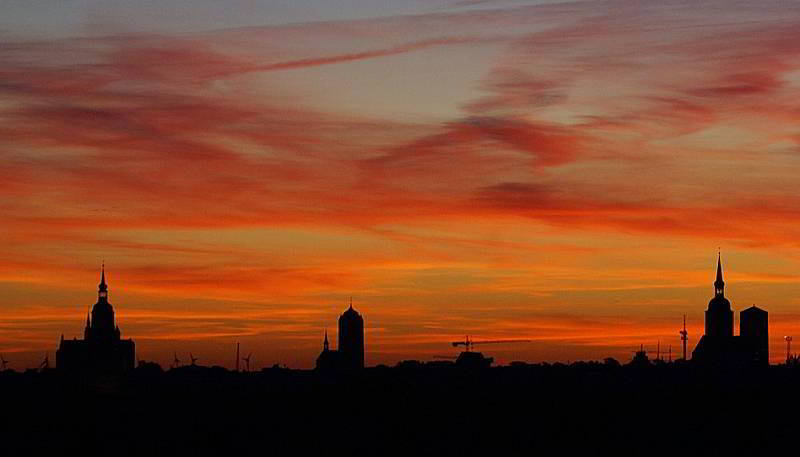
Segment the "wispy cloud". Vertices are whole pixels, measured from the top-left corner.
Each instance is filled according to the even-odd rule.
[[[448,332],[414,329],[414,318],[433,322],[447,311],[461,319],[455,327],[468,327],[470,306],[456,307],[468,297],[483,294],[504,305],[549,302],[555,290],[621,290],[639,285],[625,260],[640,253],[630,242],[679,244],[686,258],[696,246],[727,244],[762,259],[761,283],[779,283],[800,237],[796,175],[798,96],[800,89],[800,8],[782,2],[734,3],[718,1],[649,3],[619,1],[532,5],[496,3],[423,15],[164,34],[117,33],[100,37],[6,42],[0,45],[0,205],[3,214],[0,274],[5,283],[72,288],[98,256],[113,254],[135,293],[234,300],[238,294],[256,303],[312,303],[342,296],[355,289],[387,306],[376,314],[386,335],[427,345]],[[371,103],[396,116],[379,116],[334,103],[356,97],[370,83],[384,92]],[[576,252],[620,274],[577,284]],[[565,340],[574,333],[543,329],[547,316],[516,316],[532,325],[525,331]],[[428,99],[427,87],[461,86],[459,100]],[[403,112],[411,104],[424,108],[452,104],[448,117]],[[207,334],[224,340],[242,329],[211,323]],[[420,86],[402,93],[388,83],[399,73]],[[635,322],[617,337],[626,344],[639,336]],[[444,84],[436,71],[443,61],[456,70]],[[187,337],[203,329],[188,326],[168,330]],[[565,317],[575,328],[594,329],[593,323]],[[415,307],[402,303],[406,293],[426,303]],[[678,287],[649,279],[647,287]],[[538,276],[553,283],[528,287]],[[35,341],[53,328],[37,328]],[[674,291],[663,291],[679,301],[686,298]],[[564,274],[545,275],[543,265]],[[22,296],[15,290],[3,307]],[[154,342],[166,333],[147,335]]]

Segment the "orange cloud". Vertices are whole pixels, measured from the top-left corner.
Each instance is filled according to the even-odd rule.
[[[0,49],[0,199],[3,217],[0,274],[5,289],[2,310],[21,308],[19,316],[2,324],[0,341],[17,341],[12,350],[35,357],[65,324],[79,333],[82,318],[60,294],[92,293],[88,272],[102,256],[113,255],[133,304],[122,301],[124,325],[152,354],[189,341],[222,354],[233,338],[251,338],[269,358],[307,366],[319,347],[314,333],[334,322],[338,309],[317,312],[318,303],[341,303],[352,290],[368,301],[377,362],[440,352],[442,343],[466,332],[484,337],[527,337],[541,345],[519,351],[534,360],[577,358],[586,351],[620,356],[643,339],[676,338],[673,315],[705,306],[683,289],[697,286],[695,252],[721,245],[736,249],[754,265],[741,277],[772,288],[790,283],[798,236],[796,167],[800,12],[797,7],[769,1],[756,11],[721,2],[651,4],[610,9],[601,4],[546,5],[331,23],[233,29],[176,36],[127,35],[8,43]],[[444,60],[481,77],[457,82],[459,101],[428,100],[413,90],[376,99],[395,119],[326,107],[316,101],[335,92],[351,93],[398,70],[437,79],[427,64]],[[274,320],[251,310],[212,314],[195,302],[175,307],[158,298],[208,300],[211,307],[272,306]],[[684,262],[639,273],[631,263],[642,255],[642,245],[667,251],[661,262]],[[404,113],[399,97],[423,107],[452,103],[456,112],[445,118]],[[626,302],[637,288],[672,306],[661,314]],[[780,289],[775,328],[791,331],[793,317],[785,314],[792,293]],[[41,322],[31,322],[49,299],[59,302]],[[261,341],[272,338],[285,353],[297,349],[296,359]],[[723,5],[732,20],[720,21],[713,11]],[[352,82],[334,71],[351,68]],[[553,310],[576,305],[572,315]]]

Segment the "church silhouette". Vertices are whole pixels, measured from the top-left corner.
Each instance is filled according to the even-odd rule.
[[[133,370],[135,358],[135,345],[132,339],[121,339],[121,333],[119,328],[115,323],[114,310],[108,299],[108,288],[105,278],[104,265],[101,271],[101,281],[98,287],[98,299],[91,311],[91,317],[87,314],[83,340],[75,339],[67,340],[62,333],[60,344],[56,354],[56,367],[59,371],[69,374],[81,375],[88,374],[119,374]]]
[[[724,296],[724,284],[721,259],[719,254],[716,275],[714,285],[715,295],[710,301],[705,314],[705,332],[692,353],[693,362],[705,365],[728,366],[767,366],[769,361],[768,322],[768,312],[754,306],[740,312],[740,331],[738,336],[734,336],[734,315],[730,301]]]
[[[364,322],[362,316],[353,308],[352,301],[349,307],[338,319],[338,350],[330,349],[326,330],[323,345],[323,349],[316,361],[316,367],[318,371],[329,372],[355,371],[364,368]]]

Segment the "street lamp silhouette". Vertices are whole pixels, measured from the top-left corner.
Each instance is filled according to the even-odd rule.
[[[785,336],[784,338],[787,343],[787,348],[786,363],[788,364],[790,360],[790,347],[792,339],[792,336]]]

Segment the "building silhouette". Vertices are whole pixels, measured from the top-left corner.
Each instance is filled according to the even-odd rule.
[[[330,349],[328,340],[327,331],[325,331],[323,346],[323,350],[316,359],[316,369],[320,371],[329,372],[337,371],[338,367],[339,356],[338,351]]]
[[[345,370],[355,370],[364,368],[364,322],[362,317],[357,311],[353,309],[351,301],[350,307],[339,317],[338,324],[339,328],[338,339],[338,348],[340,360],[342,365]]]
[[[733,313],[730,301],[724,296],[724,285],[721,256],[718,256],[716,279],[714,283],[714,296],[709,302],[708,308],[705,312],[705,332],[692,353],[692,360],[699,364],[721,366],[739,366],[768,365],[769,350],[768,345],[768,312],[753,305],[740,313],[740,336],[734,336]]]
[[[733,313],[730,302],[724,295],[724,285],[721,261],[721,256],[718,256],[718,261],[716,277],[714,284],[714,297],[709,301],[708,308],[705,312],[705,336],[727,338],[733,337],[734,331]]]
[[[749,308],[740,312],[740,337],[749,341],[753,347],[755,359],[762,364],[768,364],[769,356],[768,325],[768,312],[753,305]]]
[[[326,330],[323,343],[323,350],[317,358],[316,363],[316,368],[321,371],[354,371],[364,368],[364,324],[363,317],[352,307],[352,301],[349,307],[338,319],[338,350],[330,349]]]
[[[56,354],[56,366],[59,371],[74,374],[117,374],[129,371],[134,368],[135,355],[135,345],[132,339],[121,339],[121,333],[119,328],[115,323],[114,310],[108,299],[108,289],[103,266],[101,274],[101,281],[98,288],[98,299],[92,308],[91,315],[87,315],[86,325],[84,331],[84,339],[80,340],[75,338],[67,341],[62,334],[60,344]]]

